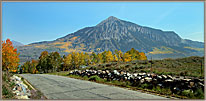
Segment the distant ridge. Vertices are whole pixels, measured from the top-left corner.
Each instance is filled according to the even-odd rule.
[[[12,40],[13,46],[22,46],[25,45],[17,41]]]

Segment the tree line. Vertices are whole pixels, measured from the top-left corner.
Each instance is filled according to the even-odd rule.
[[[128,62],[136,60],[145,60],[147,59],[146,55],[142,52],[140,52],[132,48],[132,49],[128,51],[125,53],[121,52],[121,50],[116,50],[112,53],[111,51],[106,51],[99,53],[92,52],[91,54],[82,52],[73,52],[68,54],[68,55],[61,57],[59,53],[58,52],[54,52],[48,53],[47,51],[43,51],[40,56],[38,60],[36,60],[28,61],[21,66],[24,72],[34,73],[41,72],[46,73],[60,71],[66,71],[74,69],[78,69],[82,67],[83,66],[93,65],[98,64],[112,62],[120,62],[118,61],[124,62]]]
[[[124,53],[120,50],[115,50],[114,52],[108,51],[104,51],[100,53],[96,53],[94,52],[90,53],[82,52],[73,52],[63,56],[62,58],[58,52],[54,52],[48,53],[47,51],[43,51],[40,56],[39,59],[25,62],[22,66],[18,67],[20,59],[19,58],[19,53],[17,53],[17,49],[14,48],[12,43],[9,38],[5,41],[3,41],[2,46],[2,70],[12,72],[17,72],[17,69],[21,70],[25,73],[42,73],[40,72],[46,73],[60,71],[67,71],[73,69],[78,69],[82,67],[83,66],[105,63],[110,62],[117,62],[121,61],[124,62],[128,62],[136,60],[147,60],[145,53],[141,52],[138,51],[133,48],[130,50]]]

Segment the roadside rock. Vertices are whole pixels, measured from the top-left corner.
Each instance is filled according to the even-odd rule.
[[[17,76],[13,75],[11,78],[11,80],[13,80],[15,84],[15,87],[13,88],[13,92],[16,96],[17,99],[29,99],[30,95],[31,97],[30,90],[29,91],[28,86],[23,83],[23,81],[21,81],[21,78]]]

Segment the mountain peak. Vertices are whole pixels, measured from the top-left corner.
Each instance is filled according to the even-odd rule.
[[[111,16],[106,19],[107,20],[119,20],[119,19],[113,16]]]
[[[109,17],[98,24],[97,26],[102,25],[107,23],[111,23],[110,24],[116,21],[120,21],[121,20],[113,16],[111,16]]]

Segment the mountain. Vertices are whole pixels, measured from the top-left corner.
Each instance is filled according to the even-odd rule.
[[[116,49],[125,52],[133,48],[134,48],[141,52],[145,52],[148,57],[152,57],[154,59],[170,58],[174,58],[190,56],[204,56],[204,43],[181,38],[180,36],[173,31],[163,31],[159,29],[156,29],[143,26],[130,22],[122,20],[112,16],[110,17],[96,25],[97,26],[87,27],[79,30],[73,33],[69,34],[65,36],[52,41],[48,41],[38,42],[23,46],[19,46],[18,49],[21,55],[20,56],[23,60],[32,59],[37,59],[42,51],[47,50],[48,52],[57,51],[62,54],[67,54],[73,51],[84,52],[101,52],[105,50],[109,50],[113,51]],[[100,51],[97,51],[97,48],[100,48]]]
[[[22,46],[25,45],[17,41],[12,40],[12,42],[14,47],[18,46]]]

